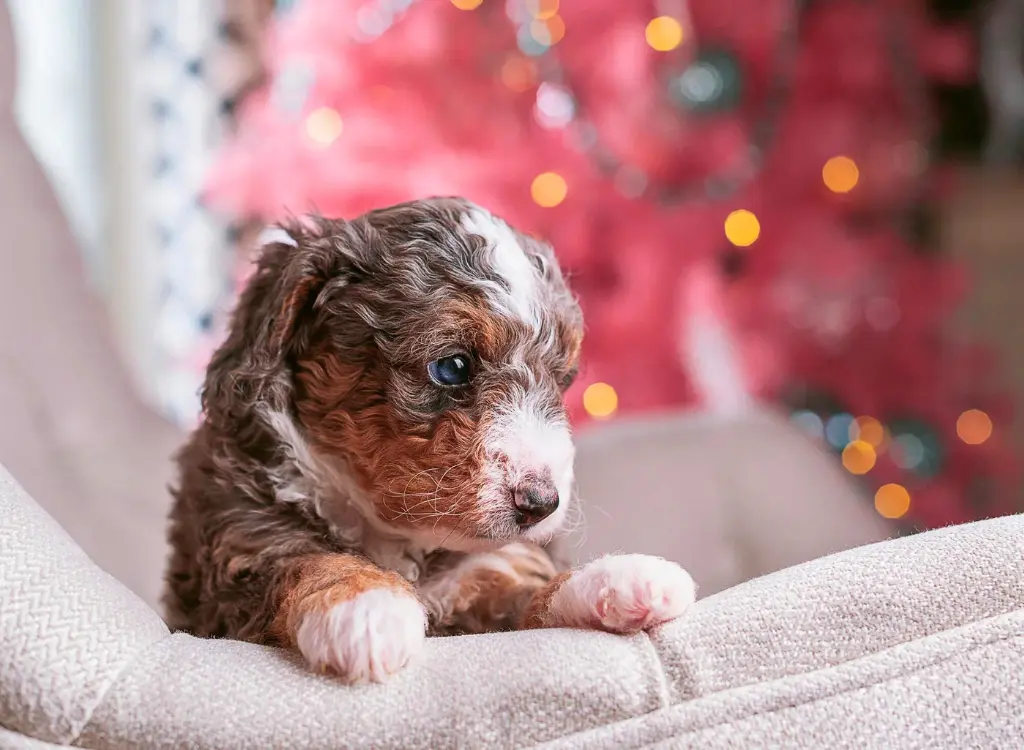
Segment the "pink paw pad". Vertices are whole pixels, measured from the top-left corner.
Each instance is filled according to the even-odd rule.
[[[695,600],[695,586],[689,574],[676,564],[658,557],[643,555],[614,555],[598,559],[575,572],[552,598],[551,608],[554,619],[569,626],[594,628],[619,633],[631,633],[653,627],[683,615]]]

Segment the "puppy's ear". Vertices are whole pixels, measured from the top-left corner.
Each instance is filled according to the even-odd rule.
[[[309,320],[327,286],[334,288],[349,282],[352,270],[351,256],[344,251],[347,232],[342,224],[317,220],[311,223],[269,227],[259,236],[260,247],[256,267],[237,303],[231,319],[227,338],[213,356],[209,365],[202,395],[205,420],[236,427],[258,407],[279,411],[288,410],[293,386],[287,367],[288,357],[307,344],[311,333]]]

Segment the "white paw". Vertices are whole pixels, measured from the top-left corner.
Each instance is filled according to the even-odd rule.
[[[552,598],[550,612],[554,620],[572,627],[588,627],[619,633],[631,633],[650,628],[683,615],[695,600],[696,590],[692,578],[681,566],[658,557],[634,554],[630,555],[610,555],[598,559],[573,572]]]
[[[427,624],[425,611],[420,603],[410,595],[385,589],[373,589],[334,606],[327,613],[311,612],[304,616],[296,634],[297,646],[314,670],[333,672],[349,683],[383,682],[386,678],[403,667],[422,649]]]

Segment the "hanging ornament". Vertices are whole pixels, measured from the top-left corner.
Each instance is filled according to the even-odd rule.
[[[693,61],[681,72],[670,79],[669,86],[669,94],[673,102],[682,109],[698,113],[708,113],[725,111],[735,109],[742,97],[742,76],[738,59],[733,53],[723,48],[709,48],[699,52]]]
[[[922,478],[932,478],[941,472],[944,463],[945,453],[942,443],[937,433],[930,425],[916,418],[898,418],[889,421],[887,425],[891,436],[891,444],[890,453],[893,461],[897,466]]]

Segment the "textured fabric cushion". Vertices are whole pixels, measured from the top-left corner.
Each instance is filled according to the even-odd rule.
[[[549,750],[627,750],[631,748],[753,748],[757,747],[878,749],[941,748],[1020,748],[1024,737],[1024,634],[1024,619],[1019,612],[985,621],[813,674],[755,684],[732,692],[713,694],[642,717],[545,744]]]
[[[4,729],[0,726],[0,747],[3,750],[44,750],[52,748],[64,747],[64,745],[58,745],[34,739],[30,737]]]
[[[326,677],[312,675],[287,654],[237,642],[210,642],[177,634],[138,660],[107,698],[80,740],[85,747],[109,750],[135,745],[150,748],[200,747],[221,750],[232,748],[397,748],[433,750],[444,748],[518,748],[646,714],[667,705],[668,696],[658,658],[645,637],[627,638],[562,630],[432,639],[422,657],[383,686],[347,688]]]
[[[671,747],[732,747],[785,745],[791,747],[1020,747],[1024,733],[1024,581],[1024,517],[1016,516],[951,528],[868,546],[801,565],[749,582],[699,602],[694,613],[651,636],[665,669],[673,706],[656,714],[555,743],[552,747],[609,748],[646,747],[672,738]]]
[[[76,738],[117,675],[150,646],[168,636],[167,628],[156,614],[118,582],[95,566],[51,518],[22,491],[0,466],[0,726],[52,742],[65,743]]]
[[[287,653],[242,643],[170,635],[149,608],[90,563],[57,526],[4,475],[0,492],[0,719],[4,728],[44,742],[73,742],[86,748],[337,748],[524,747],[546,742],[557,748],[698,747],[1016,747],[1024,728],[1024,518],[999,519],[859,548],[763,577],[700,601],[688,616],[651,634],[628,638],[566,630],[430,640],[425,655],[386,686],[351,688],[309,673]]]

